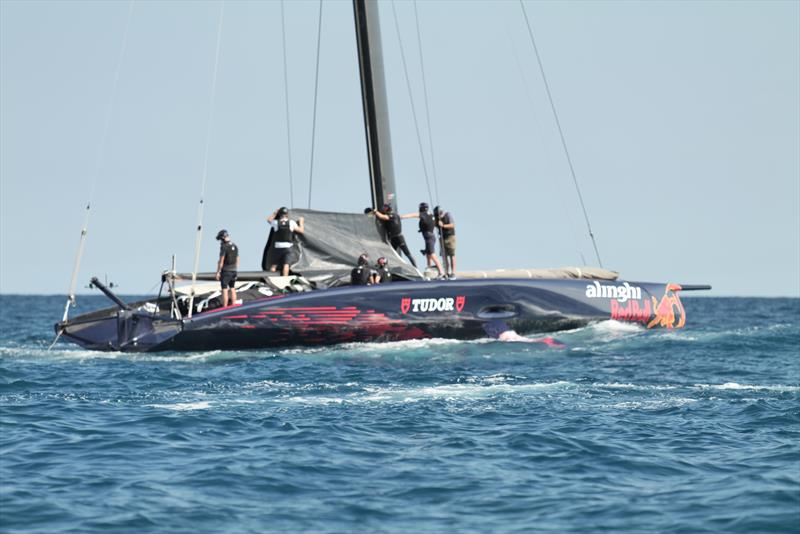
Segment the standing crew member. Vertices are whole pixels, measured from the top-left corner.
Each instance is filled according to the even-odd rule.
[[[215,279],[221,282],[222,300],[222,306],[226,308],[229,304],[234,305],[237,299],[235,286],[239,264],[239,253],[238,248],[230,239],[228,232],[223,229],[218,232],[216,239],[220,241],[220,252]]]
[[[435,232],[436,226],[434,218],[428,211],[430,206],[427,203],[423,202],[419,204],[419,209],[418,213],[412,213],[401,216],[402,219],[413,218],[419,218],[419,231],[422,235],[426,247],[419,252],[426,256],[427,263],[427,267],[436,266],[440,279],[445,274],[439,259],[435,252]]]
[[[392,277],[391,273],[388,268],[388,263],[385,257],[378,258],[375,270],[372,276],[372,280],[373,284],[384,283],[388,283],[392,281]]]
[[[304,233],[304,218],[300,217],[297,223],[289,218],[289,210],[285,207],[281,207],[268,217],[267,220],[275,232],[274,238],[273,253],[274,261],[270,268],[271,271],[276,272],[279,265],[283,276],[289,276],[289,258],[293,243],[293,233]]]
[[[369,258],[367,254],[360,254],[356,267],[351,270],[351,285],[369,285],[372,281],[372,272],[369,266]]]
[[[443,240],[443,247],[442,254],[445,259],[445,266],[448,278],[455,279],[456,275],[456,241],[454,219],[450,213],[443,210],[440,206],[436,206],[434,210],[434,214],[438,227],[441,228]]]
[[[402,251],[406,256],[416,269],[417,266],[409,250],[402,232],[402,227],[401,218],[397,214],[393,213],[392,207],[388,204],[384,204],[381,211],[377,210],[374,211],[375,216],[382,221],[386,230],[391,245],[398,254]]]

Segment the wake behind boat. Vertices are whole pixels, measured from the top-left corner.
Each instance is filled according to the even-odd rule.
[[[162,274],[162,289],[157,298],[126,304],[95,277],[91,282],[115,303],[112,307],[68,319],[69,301],[62,321],[55,325],[57,335],[92,350],[137,351],[244,349],[357,342],[393,341],[436,337],[466,340],[512,331],[522,335],[571,329],[608,318],[638,323],[646,327],[679,328],[686,324],[686,314],[678,292],[710,288],[669,283],[646,283],[619,281],[615,272],[600,268],[520,269],[473,273],[459,272],[456,280],[430,280],[400,257],[390,245],[383,225],[370,215],[292,209],[293,216],[304,217],[306,230],[297,237],[290,277],[264,271],[239,273],[235,292],[242,303],[224,307],[214,273],[197,273],[197,252],[193,273],[179,274],[173,269]],[[396,213],[397,203],[376,0],[353,0],[373,210],[388,204]],[[389,258],[393,283],[361,286],[351,285],[349,276],[354,259],[364,252],[373,258]],[[86,232],[84,227],[70,291],[70,301],[74,301],[74,287]],[[274,250],[268,242],[261,269],[266,269]],[[202,239],[202,197],[197,239]]]

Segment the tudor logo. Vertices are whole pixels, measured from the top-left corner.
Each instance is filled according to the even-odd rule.
[[[418,299],[404,298],[401,299],[401,312],[404,314],[410,311],[414,313],[427,312],[462,311],[466,300],[465,296],[458,296],[455,298],[450,297]]]

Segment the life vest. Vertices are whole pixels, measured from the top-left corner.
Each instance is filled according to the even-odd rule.
[[[370,270],[368,266],[358,266],[351,270],[351,285],[368,285],[370,277]]]
[[[232,242],[230,242],[221,244],[220,256],[224,256],[223,265],[223,270],[235,270],[238,256],[238,249],[236,245]]]
[[[419,213],[419,231],[424,234],[432,234],[435,228],[435,224],[433,216],[428,213]]]
[[[292,242],[292,234],[291,227],[289,219],[282,219],[277,222],[278,227],[275,233],[274,240],[278,242]]]
[[[388,234],[390,238],[395,237],[402,234],[402,227],[400,218],[397,214],[389,215],[389,220],[385,221],[385,227]]]
[[[377,267],[376,270],[380,278],[380,283],[387,283],[391,282],[391,273],[388,268],[384,267]]]

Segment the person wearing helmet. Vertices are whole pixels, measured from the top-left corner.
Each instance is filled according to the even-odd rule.
[[[216,238],[220,243],[220,252],[215,279],[221,282],[222,302],[223,307],[235,304],[237,299],[235,286],[239,264],[239,254],[238,247],[231,241],[228,231],[223,229],[218,232]]]
[[[417,266],[409,250],[402,232],[402,225],[400,216],[393,212],[391,205],[385,203],[380,210],[374,210],[370,213],[375,215],[378,219],[382,221],[391,245],[398,254],[402,251],[416,269]]]
[[[364,253],[359,256],[356,267],[353,268],[351,272],[351,285],[370,285],[372,278],[372,273],[369,264],[369,259],[368,255]]]
[[[372,277],[372,284],[384,283],[388,283],[392,281],[392,276],[390,271],[389,271],[387,258],[383,257],[379,257],[377,261]]]
[[[456,241],[454,219],[450,213],[443,210],[440,205],[434,208],[434,216],[437,226],[441,229],[443,241],[442,245],[442,255],[445,260],[446,275],[453,280],[456,276]]]
[[[435,251],[435,244],[436,240],[435,235],[436,224],[434,218],[429,212],[429,205],[425,202],[421,202],[419,205],[418,213],[411,213],[401,216],[402,219],[415,218],[419,218],[419,227],[418,231],[422,234],[424,240],[425,248],[419,251],[426,257],[427,263],[427,267],[436,266],[440,279],[445,274],[440,261]]]
[[[289,259],[293,244],[294,233],[304,234],[304,218],[300,217],[297,222],[289,218],[289,210],[285,207],[281,207],[268,217],[267,220],[274,232],[273,255],[273,263],[269,269],[275,273],[280,265],[282,276],[289,276]]]

